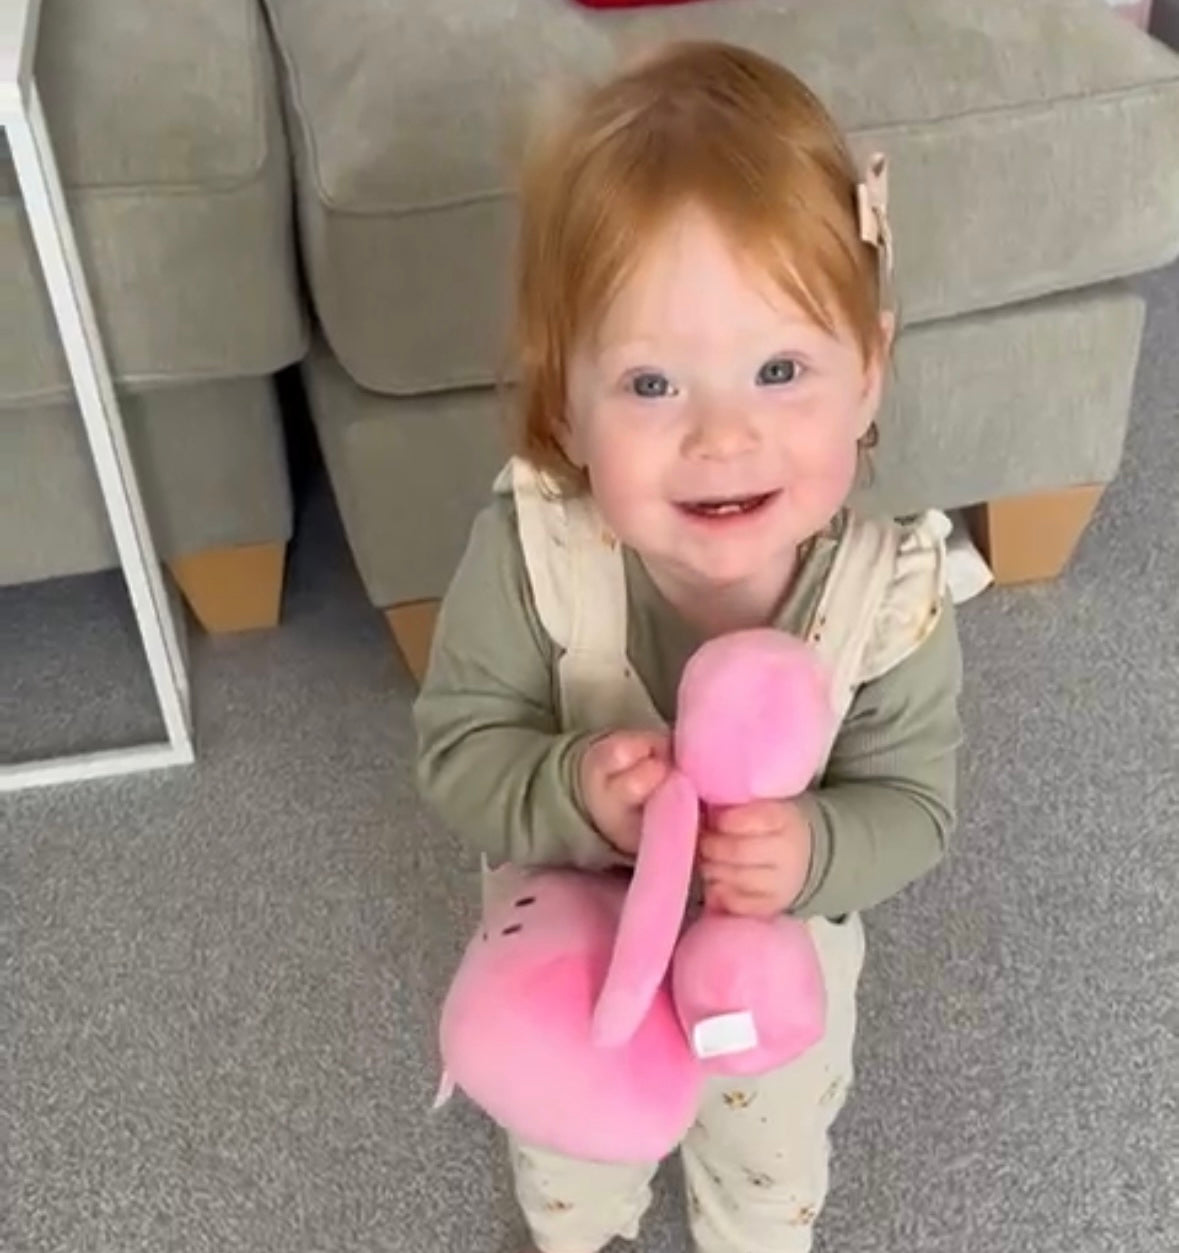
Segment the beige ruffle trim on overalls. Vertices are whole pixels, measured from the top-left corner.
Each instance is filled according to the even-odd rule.
[[[836,923],[817,918],[808,921],[823,968],[829,999],[828,1029],[822,1042],[790,1066],[755,1079],[717,1079],[708,1085],[696,1122],[681,1145],[693,1238],[701,1253],[805,1253],[828,1187],[828,1129],[851,1086],[856,990],[864,953],[863,929],[858,915]],[[559,651],[561,718],[566,729],[609,729],[660,726],[664,723],[628,659],[625,569],[619,543],[606,529],[590,497],[562,498],[552,483],[519,458],[501,473],[496,491],[514,493],[520,539],[538,616]],[[837,721],[842,721],[858,688],[903,661],[928,637],[939,617],[945,591],[944,547],[929,518],[906,524],[849,516],[807,635],[833,675],[832,690]],[[511,1155],[518,1198],[541,1253],[595,1253],[615,1237],[634,1238],[650,1199],[650,1182],[657,1165],[625,1166],[581,1162],[512,1142]]]

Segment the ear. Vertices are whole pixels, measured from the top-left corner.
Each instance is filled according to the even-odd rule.
[[[887,361],[891,356],[894,345],[897,324],[895,313],[891,310],[883,310],[880,315],[880,355],[883,361]]]
[[[585,402],[581,363],[575,353],[567,373],[564,411],[557,426],[557,438],[565,457],[578,470],[585,471],[588,460],[584,434],[585,424],[583,409]]]
[[[557,429],[557,440],[567,460],[577,469],[582,471],[586,470],[587,460],[580,424],[568,409]]]
[[[865,367],[864,384],[857,420],[856,439],[861,440],[867,435],[877,414],[882,396],[885,371],[891,357],[896,327],[894,312],[887,310],[880,313],[880,332],[877,346]]]

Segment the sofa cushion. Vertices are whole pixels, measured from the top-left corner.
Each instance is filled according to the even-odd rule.
[[[858,494],[858,504],[868,512],[907,513],[933,506],[952,508],[981,501],[1112,480],[1121,457],[1144,301],[1119,283],[991,311],[923,324],[901,335],[883,409],[873,474]],[[503,426],[511,400],[485,388],[410,397],[383,396],[357,386],[322,343],[313,348],[304,365],[311,410],[354,556],[372,601],[380,607],[442,595],[467,539],[474,514],[489,498],[492,479],[508,453]]]
[[[155,544],[162,557],[171,558],[213,548],[286,541],[291,532],[292,513],[281,417],[271,378],[244,378],[120,394],[121,410]],[[72,402],[0,408],[0,586],[109,568],[118,562],[82,420]]]
[[[134,381],[214,378],[271,372],[300,354],[304,337],[293,256],[288,160],[273,64],[262,13],[252,0],[58,0],[44,6],[35,73],[99,317],[117,375]],[[0,404],[57,396],[67,390],[66,372],[7,149],[0,156],[0,268],[5,276],[5,297],[0,310]]]
[[[879,147],[891,156],[900,307],[906,321],[921,322],[1082,286],[1155,266],[1179,251],[1179,59],[1093,0],[711,0],[667,8],[603,14],[558,0],[528,0],[526,19],[517,0],[336,0],[267,0],[286,65],[306,254],[317,308],[334,351],[357,382],[376,390],[405,393],[487,383],[501,364],[512,217],[508,153],[543,80],[603,71],[625,50],[671,34],[729,38],[780,58],[815,87],[850,133],[861,156]]]

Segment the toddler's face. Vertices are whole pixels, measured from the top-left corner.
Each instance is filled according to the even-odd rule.
[[[763,577],[770,563],[787,570],[796,547],[824,528],[841,508],[855,483],[858,441],[868,430],[879,400],[881,366],[865,366],[850,330],[829,335],[788,296],[744,265],[708,214],[687,208],[657,237],[591,337],[570,362],[569,455],[588,471],[593,495],[607,525],[655,571],[705,592]]]

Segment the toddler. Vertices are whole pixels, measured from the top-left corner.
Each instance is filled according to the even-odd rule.
[[[429,667],[415,710],[425,798],[491,863],[623,867],[637,850],[640,808],[666,775],[676,689],[685,661],[705,639],[767,624],[810,641],[830,666],[840,729],[821,777],[804,796],[704,813],[698,865],[707,907],[763,917],[785,911],[807,920],[824,972],[829,999],[826,1037],[793,1065],[755,1079],[714,1081],[682,1146],[694,1242],[701,1253],[799,1253],[808,1249],[828,1184],[828,1132],[851,1083],[856,987],[864,954],[860,912],[894,894],[939,862],[954,823],[960,658],[937,533],[927,521],[862,519],[847,505],[870,445],[894,328],[884,295],[891,257],[882,162],[860,171],[824,107],[789,71],[750,51],[706,42],[673,45],[578,99],[529,151],[522,185],[515,324],[518,375],[516,453],[481,516],[441,609]],[[529,1144],[509,1145],[517,1192],[536,1247],[544,1253],[595,1253],[615,1237],[635,1238],[657,1162],[627,1167],[566,1159]]]

